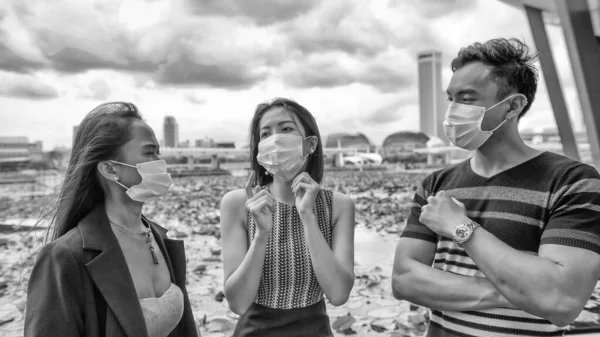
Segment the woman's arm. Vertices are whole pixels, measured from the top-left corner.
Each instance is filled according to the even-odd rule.
[[[229,303],[230,309],[237,314],[242,314],[247,310],[254,300],[258,291],[266,252],[266,247],[270,234],[271,228],[261,230],[258,222],[264,223],[269,221],[270,215],[268,208],[272,209],[271,198],[267,191],[262,191],[253,196],[246,190],[241,189],[227,193],[221,201],[220,214],[220,221],[223,246],[224,280],[224,293]],[[247,203],[251,203],[249,208],[261,208],[265,214],[255,216],[257,223],[257,229],[255,237],[249,247],[247,243],[247,233],[245,229]]]
[[[310,211],[299,215],[303,224],[313,266],[317,279],[326,296],[333,305],[338,306],[344,304],[348,299],[354,283],[354,227],[355,223],[354,214],[354,202],[347,196],[340,193],[333,193],[333,211],[332,248],[329,247],[319,228],[315,215]]]
[[[24,333],[24,337],[51,336],[62,336],[69,337],[84,336],[84,303],[82,282],[79,268],[75,259],[71,252],[67,247],[54,242],[47,245],[39,252],[29,280],[27,296]]]

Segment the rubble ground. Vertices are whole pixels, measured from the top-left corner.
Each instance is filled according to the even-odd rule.
[[[355,261],[355,285],[347,303],[337,308],[327,302],[327,308],[335,335],[378,336],[423,336],[427,328],[429,314],[427,309],[394,299],[391,293],[391,272],[394,250],[405,222],[413,193],[425,174],[377,172],[327,172],[322,187],[345,193],[355,201],[356,209]],[[243,187],[246,177],[212,176],[177,178],[167,197],[147,203],[144,207],[144,214],[169,230],[169,237],[184,240],[188,260],[187,287],[194,314],[202,336],[227,337],[231,335],[238,316],[230,311],[222,292],[223,278],[219,224],[219,205],[221,197],[228,191]],[[39,216],[43,205],[53,201],[47,197],[16,197],[6,189],[19,189],[13,185],[0,188],[0,196],[12,195],[0,198],[0,336],[19,337],[23,335],[23,314],[25,309],[27,281],[37,252],[42,245],[45,234],[44,221],[38,230],[27,231],[18,224],[32,224]],[[572,329],[585,330],[600,327],[600,293],[598,287]]]

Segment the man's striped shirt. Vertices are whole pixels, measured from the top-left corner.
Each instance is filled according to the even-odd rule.
[[[536,255],[540,246],[544,244],[555,244],[583,248],[600,254],[600,176],[594,168],[554,153],[544,152],[536,157],[489,178],[482,177],[472,171],[469,160],[443,170],[437,171],[426,178],[416,192],[407,225],[401,236],[434,242],[437,246],[433,267],[448,272],[469,276],[485,277],[462,247],[453,243],[451,239],[440,237],[419,222],[421,207],[427,203],[427,197],[443,190],[464,204],[469,217],[509,246],[526,253]],[[519,310],[499,308],[479,311],[456,312],[432,310],[431,321],[427,336],[562,336],[565,331],[544,319]]]

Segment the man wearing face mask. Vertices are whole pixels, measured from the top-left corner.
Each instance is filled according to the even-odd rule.
[[[425,178],[416,192],[406,227],[396,249],[392,284],[394,296],[430,308],[431,318],[428,336],[562,336],[566,325],[574,321],[588,300],[600,275],[600,176],[593,167],[553,153],[541,152],[526,145],[518,133],[518,122],[530,108],[534,100],[538,78],[537,71],[533,65],[535,58],[524,43],[515,39],[495,39],[463,48],[452,62],[453,75],[447,90],[450,103],[444,123],[446,134],[455,146],[474,151],[473,157],[452,167],[437,171]]]

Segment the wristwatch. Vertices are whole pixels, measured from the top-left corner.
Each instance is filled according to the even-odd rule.
[[[480,226],[477,222],[473,221],[468,222],[463,224],[458,225],[454,230],[452,238],[455,243],[460,246],[464,243],[470,239],[475,229]]]

